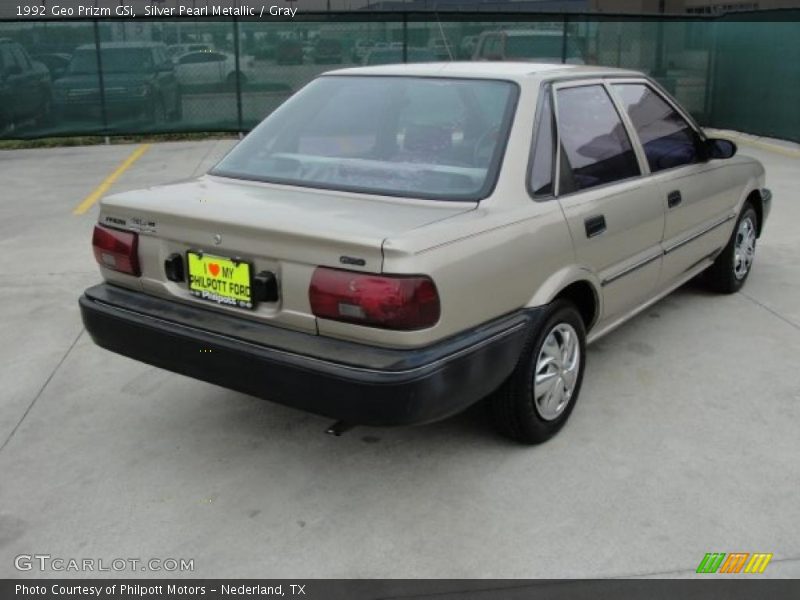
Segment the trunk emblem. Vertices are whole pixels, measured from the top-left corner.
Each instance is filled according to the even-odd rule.
[[[221,244],[222,239],[220,234],[215,234],[213,238],[214,244],[217,245]]]

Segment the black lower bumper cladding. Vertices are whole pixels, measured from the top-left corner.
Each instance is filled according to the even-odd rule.
[[[297,332],[106,284],[88,288],[80,300],[81,315],[87,331],[99,346],[137,360],[220,386],[354,424],[373,425],[406,425],[430,422],[456,414],[496,389],[513,370],[530,327],[540,313],[535,309],[519,311],[427,347],[411,349],[388,349]]]

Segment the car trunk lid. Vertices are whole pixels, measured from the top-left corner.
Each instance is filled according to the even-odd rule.
[[[142,273],[141,286],[150,293],[183,301],[201,303],[213,309],[239,312],[245,317],[272,321],[299,329],[316,331],[316,324],[308,302],[308,288],[314,268],[324,266],[378,273],[382,270],[382,244],[385,239],[473,209],[477,204],[400,199],[294,187],[206,176],[200,179],[111,196],[102,202],[100,223],[107,226],[139,231],[139,251]],[[224,258],[240,259],[250,264],[252,273],[273,273],[278,281],[278,300],[260,302],[251,309],[216,304],[192,295],[186,282],[169,281],[165,271],[165,261],[178,254],[185,264],[188,251]]]

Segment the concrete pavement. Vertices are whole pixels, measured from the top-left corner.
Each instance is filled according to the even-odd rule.
[[[523,449],[495,436],[478,407],[445,422],[419,428],[357,428],[339,439],[322,434],[329,421],[139,364],[95,347],[81,327],[76,298],[98,278],[89,243],[96,207],[79,217],[72,209],[132,152],[130,145],[0,152],[0,268],[4,274],[0,303],[0,577],[59,576],[66,573],[17,572],[14,556],[41,553],[66,558],[193,558],[195,571],[171,575],[202,577],[545,577],[690,576],[706,552],[774,552],[765,577],[800,577],[800,434],[800,236],[800,204],[795,201],[800,172],[800,150],[780,153],[741,142],[741,151],[764,161],[775,200],[772,215],[758,247],[755,269],[742,293],[718,297],[691,283],[592,346],[581,400],[564,431],[544,446]],[[234,142],[222,141],[154,144],[112,187],[118,192],[204,173]],[[159,573],[123,572],[125,576],[153,576]]]

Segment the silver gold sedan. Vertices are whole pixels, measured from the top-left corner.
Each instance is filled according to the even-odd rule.
[[[500,431],[525,444],[545,441],[563,426],[577,402],[586,363],[586,346],[701,272],[714,289],[730,294],[745,284],[770,205],[762,164],[737,154],[733,142],[708,138],[689,115],[653,81],[635,71],[565,65],[455,62],[343,69],[318,77],[268,117],[207,174],[197,179],[113,196],[103,200],[92,243],[104,282],[87,290],[80,301],[86,328],[99,346],[162,368],[337,419],[334,432],[356,424],[384,425],[419,424],[445,418],[484,398]]]

